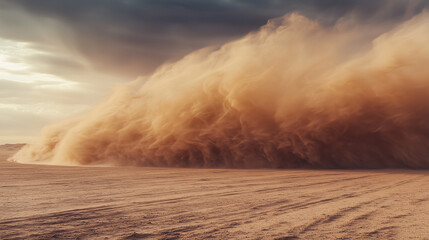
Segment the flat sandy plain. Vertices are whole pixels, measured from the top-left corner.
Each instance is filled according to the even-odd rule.
[[[429,171],[395,170],[251,170],[146,168],[128,167],[70,167],[16,164],[5,161],[19,146],[3,145],[0,155],[0,239],[288,239],[429,239]]]

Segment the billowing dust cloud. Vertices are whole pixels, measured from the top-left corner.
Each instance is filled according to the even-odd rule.
[[[424,12],[410,20],[394,26],[360,26],[345,18],[333,26],[324,26],[296,13],[272,20],[258,31],[216,49],[207,48],[193,53],[175,63],[164,65],[147,79],[139,79],[119,89],[111,99],[86,116],[46,128],[37,143],[26,147],[16,154],[11,160],[23,162],[72,165],[127,165],[183,167],[274,168],[304,167],[315,168],[365,168],[398,167],[429,168],[429,13]]]

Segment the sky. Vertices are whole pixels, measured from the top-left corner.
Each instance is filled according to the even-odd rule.
[[[367,0],[358,1],[346,0],[217,0],[68,0],[1,0],[0,5],[0,143],[31,142],[45,125],[87,112],[98,103],[109,96],[118,84],[129,82],[140,76],[147,76],[164,63],[175,61],[195,50],[209,46],[217,46],[242,36],[261,27],[270,19],[297,11],[324,24],[332,24],[348,13],[363,22],[369,19],[388,22],[410,17],[428,6],[428,1],[418,0],[384,0],[379,1]]]

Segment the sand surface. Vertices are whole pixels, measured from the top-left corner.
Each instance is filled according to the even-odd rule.
[[[429,172],[405,170],[360,171],[344,170],[256,170],[186,169],[107,167],[66,167],[18,164],[7,162],[5,158],[17,149],[12,146],[1,146],[0,159],[0,239],[211,239],[429,239]]]

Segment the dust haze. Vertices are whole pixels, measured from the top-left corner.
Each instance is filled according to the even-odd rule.
[[[12,161],[23,163],[37,163],[63,165],[117,165],[191,167],[260,168],[377,168],[394,167],[429,168],[429,160],[429,12],[424,12],[410,19],[396,24],[360,24],[351,17],[343,17],[334,25],[325,25],[296,13],[271,20],[259,30],[218,48],[206,48],[192,53],[177,62],[163,65],[151,76],[138,79],[122,87],[107,101],[85,116],[46,127],[36,143],[25,147],[12,157]]]

